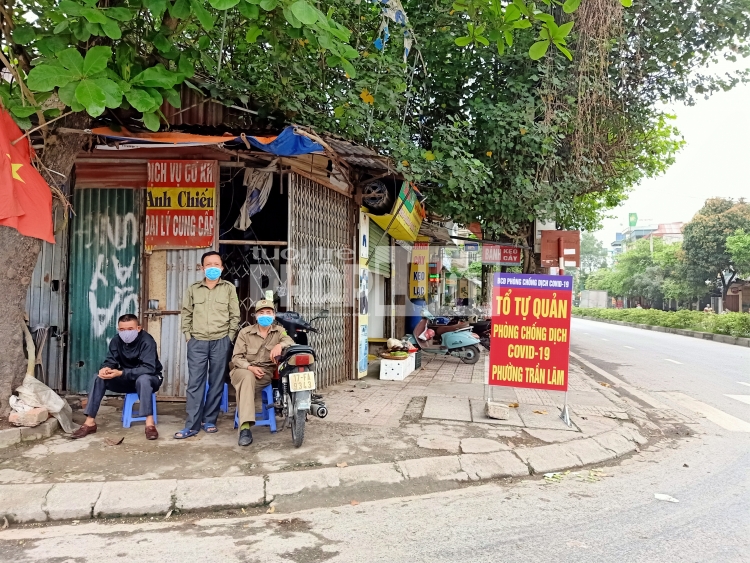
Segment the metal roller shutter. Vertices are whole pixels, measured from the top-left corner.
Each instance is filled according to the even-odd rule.
[[[369,262],[368,266],[369,270],[385,277],[389,278],[391,274],[391,259],[390,236],[382,237],[385,231],[372,220],[369,223]],[[380,244],[376,246],[379,240]]]

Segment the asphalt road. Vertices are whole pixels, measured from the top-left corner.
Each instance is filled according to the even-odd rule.
[[[557,482],[535,479],[469,487],[448,492],[292,512],[241,517],[183,515],[174,520],[117,521],[9,528],[0,532],[0,560],[14,562],[103,563],[133,560],[140,563],[189,562],[263,563],[372,562],[405,563],[505,562],[622,563],[730,563],[750,561],[750,432],[734,432],[704,419],[692,425],[695,435],[664,440],[600,472],[570,473]],[[748,352],[741,348],[687,338],[575,320],[573,336],[574,349],[600,367],[641,388],[663,397],[665,392],[680,392],[750,421],[750,405],[723,396],[743,392],[737,381],[747,381]],[[656,500],[655,493],[670,495],[677,503]]]
[[[750,423],[750,348],[694,338],[580,319],[572,319],[571,350],[631,384],[648,392],[675,392],[682,393],[740,419]]]

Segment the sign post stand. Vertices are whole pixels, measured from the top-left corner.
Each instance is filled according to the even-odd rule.
[[[560,417],[568,427],[572,426],[567,398],[569,371],[570,332],[573,283],[572,277],[507,273],[495,273],[493,281],[491,342],[489,358],[488,381],[491,399],[494,386],[502,386],[559,391],[565,391],[564,405]]]

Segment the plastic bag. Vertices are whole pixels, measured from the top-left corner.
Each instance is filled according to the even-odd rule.
[[[19,399],[32,407],[43,407],[47,409],[50,414],[58,420],[63,431],[67,433],[71,433],[76,430],[72,420],[72,410],[69,404],[56,393],[42,382],[27,374],[24,379],[23,384],[16,389]]]
[[[15,395],[11,395],[9,399],[10,408],[16,412],[25,412],[35,408],[25,403]]]

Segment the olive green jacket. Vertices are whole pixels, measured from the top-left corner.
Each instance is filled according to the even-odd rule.
[[[279,342],[285,348],[294,344],[294,340],[289,336],[283,326],[273,323],[265,339],[259,332],[257,324],[246,327],[241,330],[235,343],[232,359],[230,363],[230,370],[239,369],[246,369],[250,366],[262,367],[267,373],[273,373],[275,364],[269,355],[271,351]]]
[[[213,289],[208,289],[204,280],[193,284],[186,291],[183,299],[182,314],[182,331],[188,341],[192,338],[205,341],[222,339],[227,336],[233,341],[238,331],[240,316],[239,303],[235,287],[232,283],[221,279]]]

